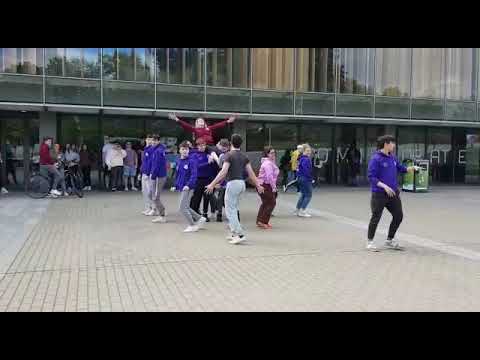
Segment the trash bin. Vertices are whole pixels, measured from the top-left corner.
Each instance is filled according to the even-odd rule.
[[[414,161],[409,159],[403,162],[404,166],[409,167],[415,165],[421,168],[421,169],[412,173],[407,173],[403,175],[402,191],[411,192],[428,192],[429,188],[429,160],[418,160]]]
[[[417,160],[416,162],[416,166],[420,167],[420,170],[415,172],[413,175],[414,175],[414,192],[428,192],[429,188],[429,161],[427,160]]]

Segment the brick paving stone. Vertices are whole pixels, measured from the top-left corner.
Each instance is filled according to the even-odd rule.
[[[169,215],[167,224],[152,224],[151,219],[138,214],[143,204],[139,193],[115,194],[89,193],[83,200],[73,198],[48,202],[48,211],[39,211],[38,222],[20,243],[15,254],[3,258],[5,273],[0,276],[0,311],[103,311],[107,312],[140,311],[444,311],[480,311],[480,261],[474,260],[480,245],[472,213],[480,202],[480,194],[474,189],[440,189],[428,194],[402,194],[406,216],[400,232],[465,250],[466,257],[448,248],[429,247],[430,242],[406,243],[406,252],[384,251],[375,255],[364,251],[365,227],[368,217],[368,190],[340,190],[335,188],[314,193],[312,208],[320,215],[310,219],[301,219],[289,215],[295,194],[280,194],[272,231],[262,231],[254,227],[258,198],[255,193],[247,193],[242,203],[242,219],[248,231],[247,245],[233,246],[227,244],[225,224],[209,223],[206,230],[193,234],[181,233],[184,226],[181,217],[176,214],[177,197],[167,192],[164,197]],[[386,212],[380,228],[388,226],[389,216]],[[459,221],[437,221],[454,218]]]

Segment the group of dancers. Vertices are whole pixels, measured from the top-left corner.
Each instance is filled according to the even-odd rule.
[[[179,193],[179,211],[186,221],[185,233],[196,232],[204,228],[206,223],[210,221],[207,211],[210,203],[213,212],[217,211],[217,221],[223,221],[222,212],[224,207],[230,230],[227,240],[232,244],[239,244],[246,241],[246,232],[240,221],[239,205],[242,194],[246,191],[246,181],[254,186],[261,199],[261,203],[257,216],[256,225],[260,228],[266,230],[272,229],[271,219],[278,195],[277,180],[280,171],[276,163],[276,150],[271,147],[265,147],[257,177],[246,154],[241,151],[242,137],[238,134],[233,134],[230,140],[222,139],[214,146],[212,130],[236,121],[233,116],[226,120],[209,127],[203,118],[197,118],[194,127],[181,120],[174,114],[170,114],[169,118],[178,122],[186,130],[195,134],[195,147],[190,141],[183,141],[179,146],[179,158],[176,168],[175,186],[170,189]],[[374,240],[377,226],[386,207],[393,217],[384,246],[398,251],[403,249],[394,237],[403,218],[403,212],[397,180],[397,172],[404,173],[420,170],[417,166],[407,167],[403,166],[394,155],[395,145],[395,138],[386,134],[377,140],[377,151],[369,162],[368,173],[372,191],[371,204],[372,215],[369,223],[366,249],[373,251],[380,251]],[[145,204],[144,215],[153,217],[153,223],[165,223],[167,214],[161,199],[161,194],[167,178],[165,148],[160,142],[160,135],[146,135],[141,171],[142,175],[142,190]],[[296,175],[299,197],[295,211],[296,216],[310,218],[307,208],[312,198],[312,149],[308,144],[298,145],[298,164]],[[201,215],[199,209],[202,198],[204,207]]]

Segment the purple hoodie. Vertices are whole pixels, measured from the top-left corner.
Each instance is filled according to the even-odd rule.
[[[305,155],[301,155],[299,158],[299,163],[298,167],[297,176],[299,178],[303,178],[308,181],[312,181],[313,179],[312,166],[312,162],[311,158]]]
[[[144,157],[141,168],[141,173],[149,176],[151,172],[151,162],[154,149],[154,147],[150,146],[146,146],[144,149]]]
[[[394,191],[398,191],[397,174],[398,172],[403,173],[407,173],[407,168],[401,164],[395,156],[391,155],[386,155],[381,151],[377,151],[372,157],[369,163],[368,170],[368,175],[371,185],[371,191],[383,193],[384,189],[377,186],[379,181],[389,186]]]
[[[279,169],[275,163],[266,157],[261,159],[261,166],[259,171],[259,175],[258,177],[260,184],[267,184],[271,186],[273,192],[278,191],[276,186],[279,173]]]
[[[190,152],[190,156],[193,156],[196,160],[198,166],[198,170],[197,177],[200,178],[204,178],[208,179],[213,180],[218,172],[216,172],[217,166],[215,162],[209,164],[208,161],[209,152],[202,152],[195,149],[191,149]]]

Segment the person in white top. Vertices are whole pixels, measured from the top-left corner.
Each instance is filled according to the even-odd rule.
[[[103,185],[105,189],[111,189],[112,181],[112,177],[107,165],[106,164],[106,158],[109,151],[113,149],[113,144],[112,144],[109,136],[105,136],[104,139],[104,145],[102,149],[103,174]],[[107,185],[106,178],[108,177],[109,179],[108,184],[108,188]]]
[[[123,170],[124,158],[127,156],[126,151],[121,148],[120,144],[114,143],[112,149],[108,151],[105,160],[107,166],[109,171],[111,171],[111,190],[114,191],[121,187],[121,183],[123,174]]]

